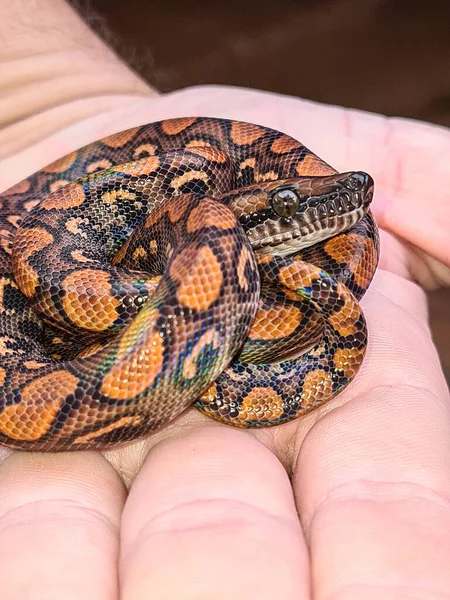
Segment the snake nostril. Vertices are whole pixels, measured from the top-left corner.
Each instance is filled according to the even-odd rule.
[[[367,173],[363,172],[355,172],[350,175],[344,179],[342,181],[343,186],[349,190],[355,192],[363,190],[367,190],[374,185],[373,179]]]

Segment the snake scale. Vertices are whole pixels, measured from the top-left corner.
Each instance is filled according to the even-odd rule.
[[[353,379],[364,357],[368,330],[359,303],[373,276],[378,262],[378,230],[369,209],[373,194],[373,180],[364,172],[338,173],[295,139],[259,125],[213,118],[187,117],[162,121],[124,131],[95,142],[56,161],[0,195],[0,444],[25,450],[51,451],[106,448],[134,440],[170,421],[192,404],[221,422],[248,427],[275,425],[295,418],[333,398]]]

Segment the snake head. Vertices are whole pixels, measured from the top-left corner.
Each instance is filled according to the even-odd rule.
[[[262,254],[288,255],[327,239],[348,229],[360,220],[368,210],[373,197],[374,181],[367,173],[358,171],[315,177],[300,177],[257,184],[233,193],[226,201],[238,217],[255,252]]]

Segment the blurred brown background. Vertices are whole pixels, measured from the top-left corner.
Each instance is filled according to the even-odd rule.
[[[150,0],[73,0],[74,5],[95,30],[106,39],[127,62],[156,88],[164,92],[190,85],[211,83],[240,85],[290,94],[319,101],[393,115],[415,118],[450,126],[450,2],[446,0],[275,0],[229,0],[225,2]],[[447,377],[450,382],[450,291],[430,293],[430,301],[433,331]]]

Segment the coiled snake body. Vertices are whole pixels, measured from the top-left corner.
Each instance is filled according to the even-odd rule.
[[[212,417],[240,426],[264,426],[288,421],[329,400],[351,381],[363,360],[367,339],[365,320],[357,300],[362,297],[372,278],[378,261],[378,231],[369,210],[374,182],[362,172],[339,174],[297,141],[277,131],[242,122],[193,117],[168,120],[125,131],[93,143],[52,164],[0,195],[0,444],[28,450],[66,450],[104,448],[135,439],[169,421],[193,403]]]

